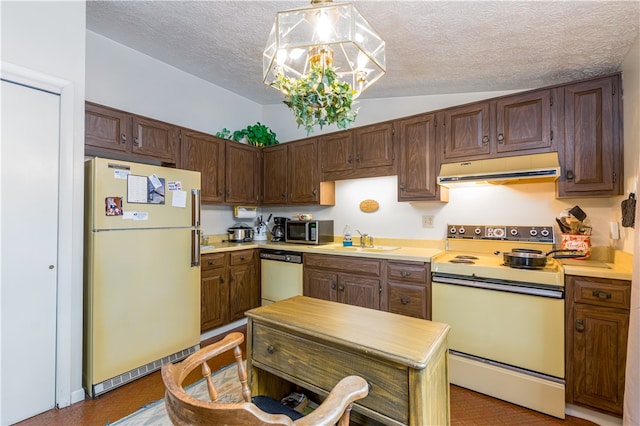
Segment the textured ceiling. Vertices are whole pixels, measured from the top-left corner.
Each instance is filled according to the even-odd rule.
[[[351,1],[386,42],[387,74],[363,94],[361,98],[375,98],[534,88],[580,79],[620,70],[621,63],[638,35],[640,24],[640,1],[365,1]],[[97,1],[88,0],[87,5],[87,25],[88,29],[261,104],[279,103],[282,99],[279,92],[262,84],[262,53],[277,11],[308,6],[310,1]]]

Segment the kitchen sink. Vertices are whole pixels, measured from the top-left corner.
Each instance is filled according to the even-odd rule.
[[[367,247],[353,246],[331,245],[327,246],[322,246],[321,249],[324,249],[337,251],[358,252],[383,252],[396,250],[401,247],[395,246],[379,246]]]
[[[204,250],[214,249],[216,247],[212,245],[201,245],[200,248],[201,251]]]

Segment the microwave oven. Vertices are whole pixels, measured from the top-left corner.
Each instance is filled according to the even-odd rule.
[[[329,243],[334,241],[334,231],[333,220],[308,220],[304,221],[300,220],[287,220],[285,227],[285,241],[289,243],[314,244],[322,244]]]

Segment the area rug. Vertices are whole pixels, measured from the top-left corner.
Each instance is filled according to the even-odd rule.
[[[108,425],[119,426],[171,426],[172,424],[167,415],[164,400],[162,399],[151,403],[130,415],[113,423],[108,423]],[[219,394],[219,401],[226,403],[242,402],[241,386],[238,379],[237,364],[233,363],[213,373],[213,382]],[[208,400],[208,394],[205,379],[201,380],[185,388],[185,391],[196,398],[204,400]]]

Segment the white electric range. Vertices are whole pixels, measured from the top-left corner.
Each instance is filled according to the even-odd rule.
[[[534,269],[515,268],[505,264],[503,255],[517,249],[538,250],[543,256],[554,249],[554,234],[551,226],[514,226],[448,225],[447,251],[432,261],[432,320],[451,325],[449,338],[450,356],[450,377],[451,383],[564,419],[565,402],[564,339],[564,278],[562,269],[558,261],[549,256],[544,266]]]

